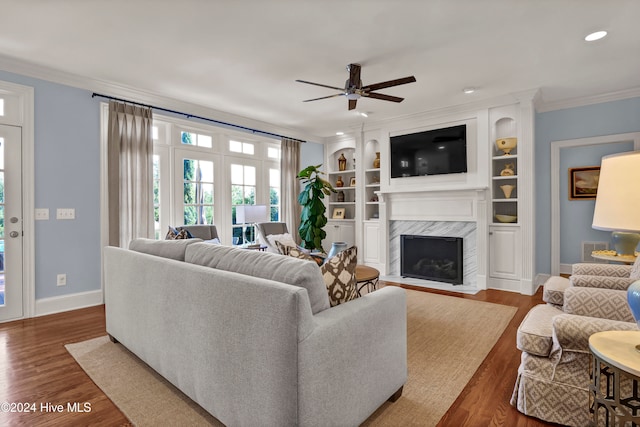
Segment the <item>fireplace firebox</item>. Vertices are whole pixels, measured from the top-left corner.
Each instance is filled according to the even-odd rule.
[[[463,239],[458,237],[427,236],[413,235],[400,235],[401,276],[444,282],[459,285],[463,285]]]

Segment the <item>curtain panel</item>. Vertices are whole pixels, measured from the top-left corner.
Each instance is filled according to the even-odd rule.
[[[281,212],[282,216],[281,221],[286,223],[289,231],[295,242],[300,242],[298,230],[300,223],[301,207],[297,200],[300,190],[299,183],[297,176],[300,169],[300,141],[287,138],[283,138],[281,142],[281,163],[280,167],[281,173]]]
[[[154,238],[153,193],[153,170],[152,109],[110,101],[109,106],[108,151],[108,196],[109,228],[109,245],[113,246],[128,247],[129,242],[137,237]]]

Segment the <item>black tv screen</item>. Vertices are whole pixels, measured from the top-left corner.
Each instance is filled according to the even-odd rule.
[[[466,139],[466,125],[459,125],[451,127],[431,130],[416,133],[390,137],[390,146],[391,178],[431,175],[462,173],[467,172]]]

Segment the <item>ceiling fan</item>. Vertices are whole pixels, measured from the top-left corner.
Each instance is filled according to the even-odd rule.
[[[365,97],[400,103],[404,98],[387,95],[373,92],[377,90],[409,83],[416,82],[415,76],[412,76],[363,86],[360,76],[361,68],[361,64],[349,64],[346,68],[349,73],[349,78],[345,83],[345,87],[341,88],[302,80],[295,80],[299,82],[324,87],[341,91],[341,93],[312,99],[304,100],[303,102],[315,101],[340,96],[345,96],[348,100],[348,110],[352,110],[356,108],[357,100],[361,97]]]

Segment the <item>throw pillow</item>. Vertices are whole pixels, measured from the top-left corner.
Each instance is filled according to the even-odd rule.
[[[193,238],[193,237],[190,232],[184,229],[183,229],[179,231],[173,227],[169,226],[169,229],[167,235],[165,236],[165,240],[171,240],[188,239]]]
[[[282,255],[289,255],[291,249],[295,249],[295,247],[293,246],[286,245],[280,241],[276,240],[275,243],[276,248],[277,246],[278,252]]]
[[[276,242],[279,242],[287,246],[295,247],[296,245],[295,241],[294,241],[292,236],[288,232],[283,234],[274,234],[266,236],[266,237],[269,242],[271,246],[277,248]]]
[[[356,278],[355,273],[357,261],[357,248],[353,246],[345,250],[330,258],[320,266],[323,278],[328,292],[331,307],[350,301],[358,297]],[[317,262],[312,256],[303,252],[296,248],[290,248],[289,255],[294,257]]]

